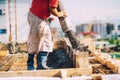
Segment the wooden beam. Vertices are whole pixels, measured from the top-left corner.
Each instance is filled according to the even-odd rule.
[[[114,59],[112,59],[110,55],[106,53],[102,53],[99,55],[95,55],[97,60],[98,61],[102,64],[107,66],[108,68],[113,69],[111,70],[115,73],[118,73],[119,71],[118,67],[119,69],[119,65],[117,64],[120,64],[116,62],[118,61]]]
[[[96,51],[95,50],[94,41],[92,38],[82,38],[80,39],[81,43],[82,43],[88,46],[88,49],[92,52]]]
[[[88,68],[89,67],[88,54],[87,52],[82,52],[76,51],[76,68]]]
[[[93,74],[92,76],[92,80],[107,80],[102,77],[102,74]]]
[[[50,77],[61,77],[61,75],[64,79],[67,75],[68,77],[77,76],[86,75],[87,76],[92,74],[92,67],[89,66],[89,68],[72,68],[62,69],[58,69],[44,70],[29,71],[12,71],[4,72],[0,72],[0,77],[16,77],[16,76],[18,77],[23,76],[21,77],[28,76],[35,76]],[[63,75],[64,73],[65,75],[66,76]],[[62,76],[61,74],[62,72]]]
[[[118,74],[120,74],[120,66],[118,66]]]
[[[62,80],[67,80],[67,74],[68,74],[66,70],[60,70]]]
[[[115,63],[115,61],[111,60],[106,62],[108,63],[106,64],[108,68],[109,66],[110,70],[111,68],[113,72],[118,73],[118,64]]]
[[[34,71],[12,71],[4,72],[0,72],[0,77],[17,77],[15,76],[19,77],[23,76],[21,77],[28,76],[39,76],[46,77],[44,76],[50,77],[59,76],[60,72],[59,74],[59,70],[38,70]]]
[[[9,55],[9,51],[7,50],[1,50],[0,53],[0,57],[3,57]]]

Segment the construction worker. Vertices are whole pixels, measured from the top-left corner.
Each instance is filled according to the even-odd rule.
[[[42,69],[48,69],[51,68],[46,65],[47,57],[48,53],[51,52],[52,52],[52,42],[51,33],[48,21],[47,19],[49,18],[50,14],[52,14],[57,17],[65,17],[66,15],[66,13],[61,11],[62,12],[58,12],[57,10],[58,4],[58,0],[33,0],[32,3],[31,7],[28,14],[27,18],[30,28],[30,30],[28,38],[28,53],[27,68],[28,70],[32,70],[36,69],[34,67],[34,58],[35,54],[37,55],[36,60],[37,58],[37,68],[36,68],[37,70]]]

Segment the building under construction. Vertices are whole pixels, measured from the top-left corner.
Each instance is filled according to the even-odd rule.
[[[26,8],[26,10],[30,7],[31,0],[25,0],[22,2],[19,0],[1,0],[0,3],[0,21],[2,21],[2,23],[0,23],[0,43],[0,80],[24,80],[22,79],[29,80],[78,80],[120,80],[120,60],[111,57],[109,53],[103,53],[100,48],[95,49],[94,40],[91,38],[76,38],[69,36],[63,36],[65,37],[58,39],[56,39],[52,42],[54,43],[53,47],[54,51],[48,56],[47,65],[54,67],[54,69],[44,70],[40,70],[28,71],[26,67],[27,66],[26,61],[27,63],[27,45],[26,47],[27,42],[26,41],[27,31],[29,31],[26,19],[27,12],[28,11],[23,10]],[[81,43],[80,47],[76,49],[76,45],[73,45],[71,42],[76,40]],[[52,28],[53,35],[57,37],[58,31],[57,33],[56,29]],[[83,50],[82,44],[83,44],[87,46],[87,50]],[[34,59],[35,63],[34,66],[36,66],[36,59]],[[10,43],[12,43],[13,41],[13,45],[11,47]],[[18,8],[22,6],[22,9]],[[21,39],[21,34],[22,36],[23,39]],[[74,37],[73,33],[69,33],[72,34]],[[25,42],[20,42],[20,41],[24,41]],[[1,20],[4,19],[5,21]],[[24,12],[26,13],[21,13]]]

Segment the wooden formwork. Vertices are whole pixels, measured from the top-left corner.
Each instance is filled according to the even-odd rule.
[[[92,74],[91,71],[92,71],[91,67],[89,68],[74,68],[62,69],[58,69],[44,70],[29,71],[12,71],[4,72],[0,72],[0,77],[12,77],[19,76],[17,77],[22,76],[36,76],[51,77],[64,77],[62,78],[67,77],[80,76],[84,75],[88,76],[86,75],[91,75]]]
[[[80,39],[81,43],[83,43],[83,44],[88,46],[88,48],[91,52],[91,53],[95,51],[94,40],[91,38],[82,38],[84,39]]]
[[[0,57],[3,57],[9,55],[9,51],[7,50],[0,50]]]
[[[18,55],[16,54],[13,58],[12,57],[9,61],[11,65],[5,64],[3,64],[4,66],[9,66],[9,70],[8,67],[7,68],[7,69],[3,67],[1,68],[0,77],[7,77],[22,76],[36,76],[51,77],[61,77],[63,78],[77,76],[84,76],[82,75],[88,76],[92,74],[92,68],[89,64],[88,59],[88,53],[86,52],[81,52],[74,50],[70,52],[74,52],[73,53],[69,55],[74,55],[75,58],[74,58],[76,62],[75,63],[76,66],[73,68],[57,69],[44,70],[28,71],[26,69],[26,64],[25,64],[27,60],[26,56],[27,57],[26,53],[25,55],[23,54],[18,54]],[[62,45],[61,46],[61,42],[60,40],[58,43],[54,43],[58,46],[54,45],[56,47],[54,48],[59,48],[64,47],[65,49],[65,45],[69,43],[67,42],[68,43],[62,42],[64,44]],[[18,70],[21,69],[21,71]],[[8,71],[6,72],[3,71]],[[60,44],[59,46],[58,44]],[[15,59],[16,58],[18,59]]]
[[[120,60],[119,62],[116,60],[111,58],[111,56],[107,53],[97,53],[95,52],[94,56],[95,56],[97,61],[98,61],[102,64],[107,66],[108,68],[113,69],[111,70],[117,74],[120,74],[120,67],[119,69],[120,65]]]
[[[89,68],[88,53],[89,52],[82,52],[76,51],[76,56],[75,54],[76,58],[76,61],[75,59],[76,63],[76,66],[74,67],[79,68]]]
[[[92,74],[92,72],[93,70],[91,65],[89,65],[89,54],[86,52],[80,52],[76,50],[73,50],[72,48],[71,53],[73,54],[69,54],[69,56],[74,55],[74,58],[72,59],[75,59],[75,64],[74,68],[55,69],[45,70],[41,70],[27,71],[26,68],[27,55],[25,54],[15,54],[17,55],[13,54],[14,55],[16,55],[10,59],[9,59],[11,56],[8,57],[8,60],[4,58],[3,62],[4,61],[6,62],[2,63],[2,61],[0,61],[0,65],[5,65],[2,67],[0,67],[0,77],[15,77],[15,76],[19,77],[28,76],[28,77],[30,76],[34,76],[51,77],[60,77],[64,79],[64,80],[68,77],[81,76],[92,76],[93,80],[98,80],[96,79],[101,78],[101,80],[106,80],[102,78],[101,75]],[[106,65],[110,68],[116,73],[120,74],[120,66],[116,64],[118,63],[116,62],[114,62],[113,59],[112,60],[110,56],[104,54],[103,56],[100,51],[95,50],[93,45],[92,44],[91,39],[89,40],[85,39],[87,40],[82,40],[85,41],[85,42],[82,43],[85,43],[86,42],[86,45],[88,42],[89,49],[92,53],[93,57],[91,57],[98,61],[102,64]],[[68,42],[62,42],[63,43],[65,44],[61,45],[61,42],[61,41],[57,43],[56,42],[54,47],[55,49],[57,48],[66,47],[66,43],[68,47],[68,43],[69,45],[71,44],[67,41]],[[7,69],[5,68],[6,66],[7,68]],[[58,45],[59,43],[59,47]]]
[[[90,75],[92,76],[92,80],[107,80],[101,76],[103,75],[101,74],[92,74],[94,75]]]
[[[87,52],[85,56],[83,52],[81,53],[77,53],[77,57],[79,54],[79,56],[80,57],[83,59],[85,60],[82,60],[78,58],[76,58],[76,61],[79,62],[79,61],[83,63],[85,64],[83,67],[81,63],[77,63],[78,67],[77,68],[73,68],[59,69],[42,70],[28,71],[26,69],[27,54],[11,54],[11,56],[7,56],[6,59],[4,57],[3,62],[1,59],[1,64],[2,68],[1,66],[0,69],[1,73],[0,71],[0,77],[12,77],[19,76],[17,77],[22,76],[36,76],[51,77],[60,77],[64,78],[67,77],[80,76],[84,76],[82,75],[88,76],[92,74],[92,67],[88,65],[87,57],[88,57]],[[87,62],[84,63],[84,61],[87,61]],[[83,55],[81,57],[80,54],[81,55]]]

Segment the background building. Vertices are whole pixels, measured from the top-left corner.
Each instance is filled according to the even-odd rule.
[[[99,21],[92,21],[89,23],[81,24],[76,26],[76,33],[77,35],[81,33],[82,32],[94,32],[101,36],[101,38],[107,38],[111,33],[113,29],[114,31],[114,24],[110,23],[103,22]]]
[[[118,25],[118,30],[120,30],[120,25]]]
[[[27,40],[27,36],[29,31],[29,28],[27,20],[27,14],[29,10],[29,8],[31,4],[31,1],[33,0],[0,0],[0,14],[3,9],[5,13],[4,15],[0,15],[0,29],[4,29],[4,33],[6,29],[6,33],[2,34],[0,34],[0,42],[9,42],[10,38],[10,32],[12,37],[12,41],[25,41]],[[0,32],[2,32],[1,30]]]
[[[7,21],[7,17],[6,10],[7,8],[5,4],[6,4],[6,0],[0,0],[0,40],[6,40],[7,38],[7,23],[6,25]]]
[[[9,42],[10,39],[10,37],[12,41],[16,41],[21,42],[27,41],[29,30],[29,26],[27,20],[27,14],[31,5],[32,0],[0,0],[0,42]],[[56,28],[57,26],[56,31],[56,32],[58,32],[53,35],[57,37],[55,38],[59,37],[62,37],[63,35],[63,33],[60,27],[60,30],[57,25]],[[51,28],[53,28],[52,25]],[[10,36],[11,33],[11,38]]]

